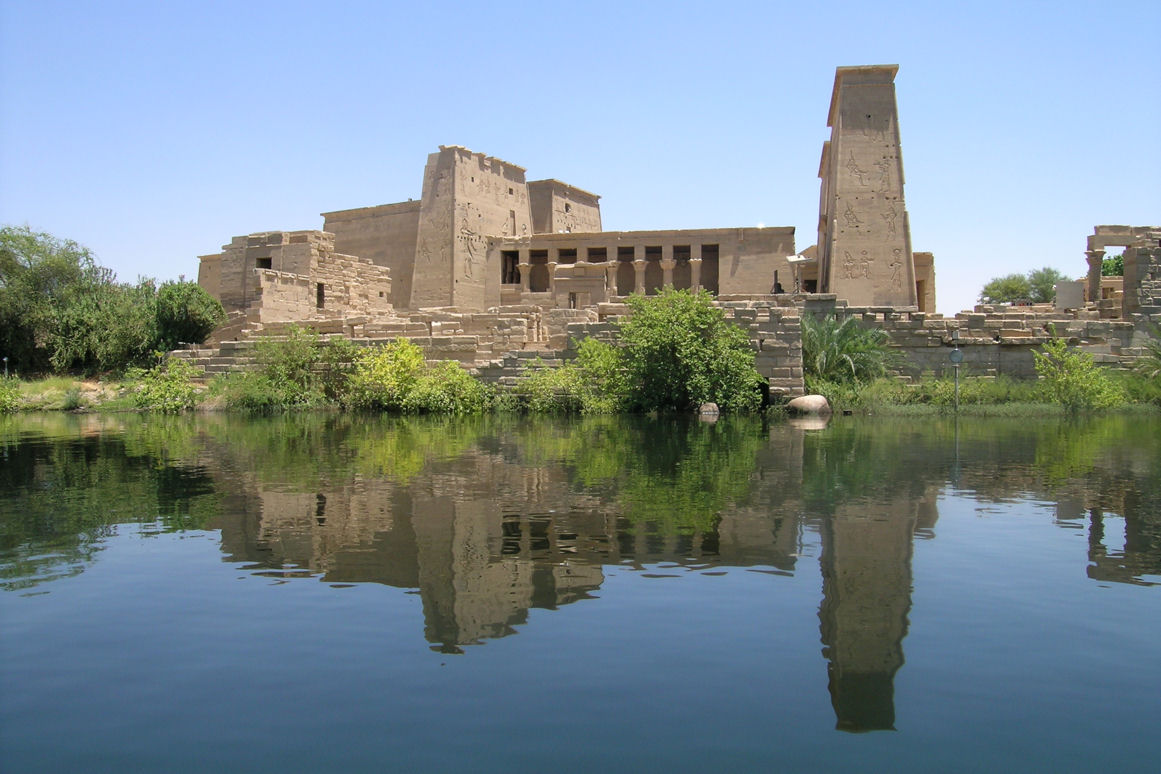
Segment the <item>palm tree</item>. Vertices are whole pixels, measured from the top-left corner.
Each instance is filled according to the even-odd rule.
[[[898,359],[898,354],[889,348],[889,335],[881,329],[863,328],[855,317],[845,317],[840,323],[833,314],[820,318],[808,313],[802,316],[802,344],[804,373],[809,376],[835,382],[862,382],[885,376]]]

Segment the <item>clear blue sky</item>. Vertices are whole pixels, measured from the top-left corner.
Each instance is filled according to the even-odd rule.
[[[321,228],[320,212],[419,198],[425,157],[440,144],[458,144],[523,165],[530,179],[555,177],[602,195],[603,224],[609,230],[795,225],[799,251],[814,243],[819,191],[817,172],[835,66],[898,63],[897,89],[913,246],[935,252],[940,312],[967,309],[990,276],[1048,266],[1083,275],[1085,237],[1096,223],[1161,224],[1161,2],[791,3],[575,3],[211,2],[0,0],[0,221],[72,238],[90,247],[122,279],[196,277],[199,254],[215,252],[233,236],[261,230]]]

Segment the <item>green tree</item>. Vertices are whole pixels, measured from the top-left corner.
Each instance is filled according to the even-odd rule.
[[[1049,266],[1028,272],[1028,280],[1030,288],[1030,299],[1035,303],[1052,303],[1055,299],[1055,287],[1057,283],[1069,279],[1061,272]]]
[[[1014,273],[990,280],[983,288],[980,293],[979,300],[983,303],[997,304],[1006,303],[1027,299],[1031,296],[1031,288],[1028,278],[1024,275]]]
[[[157,294],[156,309],[157,332],[163,347],[170,351],[183,343],[201,344],[212,331],[227,319],[222,304],[196,283],[181,281],[163,283]]]
[[[97,265],[90,251],[75,242],[32,231],[27,227],[0,227],[0,347],[9,358],[11,367],[22,372],[43,371],[63,360],[72,360],[76,351],[89,350],[89,336],[77,342],[70,341],[69,335],[84,327],[79,323],[84,314],[98,306],[113,286],[113,273]],[[57,346],[62,343],[72,346],[73,350],[54,358]]]
[[[980,303],[999,304],[1028,300],[1035,303],[1051,303],[1055,298],[1055,284],[1069,278],[1061,272],[1051,267],[1044,267],[1040,269],[1030,271],[1024,275],[1014,273],[991,279],[981,290],[979,297]]]
[[[640,410],[687,411],[705,402],[715,402],[725,411],[753,411],[761,405],[761,378],[754,367],[755,355],[745,332],[725,319],[723,311],[715,307],[707,291],[693,292],[666,288],[657,295],[648,297],[638,294],[629,297],[630,317],[620,325],[627,375],[632,392],[631,403]]]
[[[1123,255],[1119,254],[1110,256],[1103,258],[1101,272],[1102,276],[1123,276],[1124,272]]]

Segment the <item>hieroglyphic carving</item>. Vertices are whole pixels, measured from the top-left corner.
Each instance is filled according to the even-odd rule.
[[[853,151],[851,151],[846,167],[851,176],[856,178],[860,186],[868,186],[866,178],[869,173],[859,167]]]
[[[862,222],[852,207],[851,203],[847,200],[843,214],[847,227],[856,227],[861,226]]]
[[[895,238],[897,233],[896,228],[896,220],[898,216],[898,212],[894,204],[892,204],[890,210],[886,213],[880,214],[887,226],[887,238],[891,239]]]
[[[871,259],[868,250],[861,250],[859,262],[861,270],[862,277],[866,279],[870,279],[871,273]]]
[[[895,247],[892,251],[892,260],[889,265],[891,272],[891,280],[893,287],[897,290],[902,290],[902,269],[903,265],[902,254],[902,250]]]
[[[856,261],[848,250],[844,250],[843,269],[843,279],[855,279]]]
[[[890,188],[890,174],[891,162],[887,159],[882,159],[874,164],[879,173],[876,182],[881,192]]]

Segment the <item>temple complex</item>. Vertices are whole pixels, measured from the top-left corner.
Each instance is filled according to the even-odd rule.
[[[937,314],[934,255],[912,250],[895,91],[896,64],[837,68],[819,170],[821,182],[816,244],[798,251],[794,226],[603,231],[599,195],[553,178],[528,181],[524,167],[459,146],[442,146],[427,158],[419,200],[322,213],[324,230],[260,232],[233,238],[219,253],[200,257],[199,283],[222,302],[230,318],[210,339],[211,348],[185,354],[209,372],[241,366],[252,338],[298,325],[372,344],[403,336],[421,346],[431,360],[456,359],[490,382],[512,383],[529,357],[567,358],[576,341],[589,335],[615,340],[617,319],[628,312],[625,298],[633,293],[654,294],[664,287],[709,291],[730,320],[747,331],[757,355],[757,366],[772,393],[796,393],[803,389],[799,317],[804,312],[861,317],[862,323],[887,329],[913,372],[944,370],[949,346],[963,346],[975,373],[1034,377],[1032,350],[1058,330],[1108,364],[1125,366],[1140,352],[1147,325],[1161,321],[1161,228],[1100,225],[1089,239],[1087,280],[1060,288],[1055,308],[980,307],[948,319]],[[1125,279],[1099,275],[1106,246],[1125,246]]]

